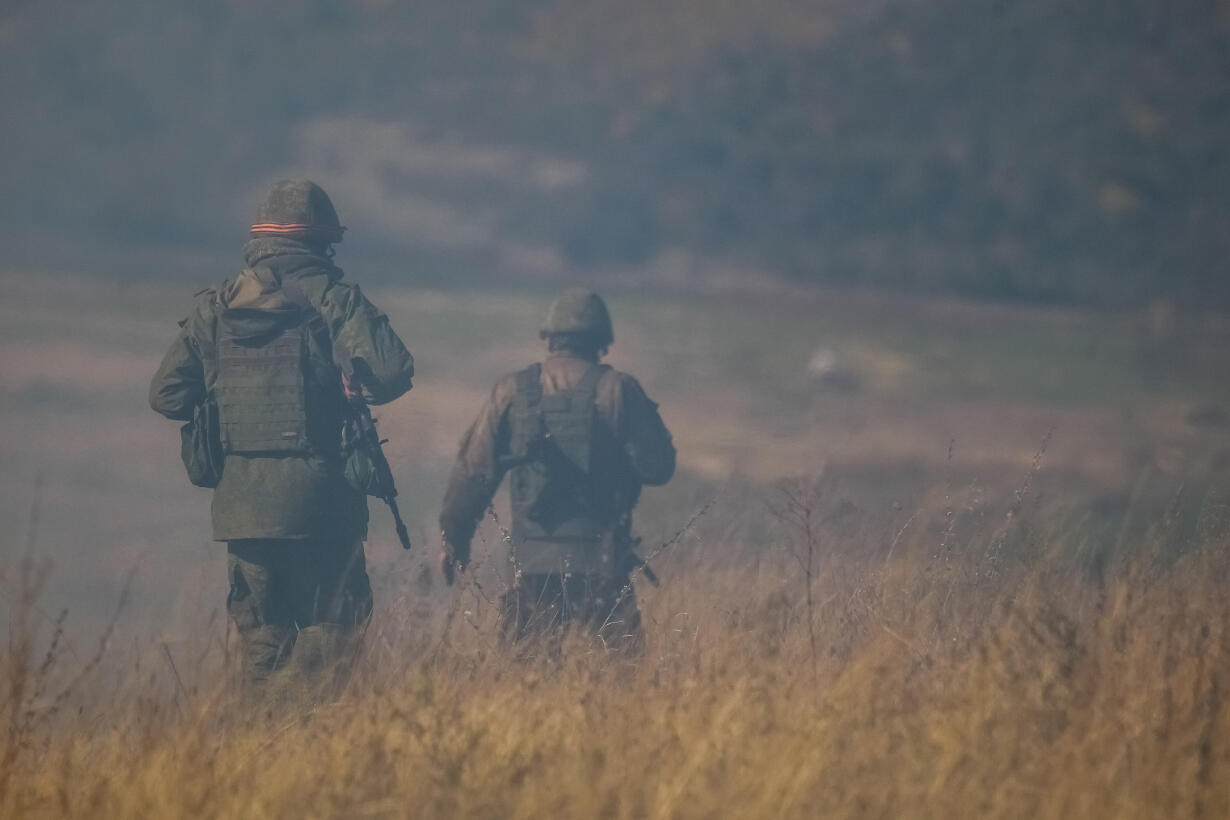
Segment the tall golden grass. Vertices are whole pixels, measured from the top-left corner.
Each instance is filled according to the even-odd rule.
[[[665,564],[663,587],[639,586],[648,646],[638,661],[615,655],[574,635],[560,664],[514,660],[495,643],[494,602],[499,585],[481,571],[467,575],[433,622],[418,591],[386,604],[345,691],[337,699],[271,711],[243,705],[223,664],[191,672],[168,663],[131,670],[122,685],[64,655],[48,627],[37,627],[37,566],[15,567],[6,578],[15,614],[3,663],[0,806],[7,817],[559,817],[574,818],[877,817],[1230,817],[1230,729],[1224,703],[1230,684],[1230,603],[1226,537],[1203,527],[1177,541],[1164,520],[1092,558],[1036,522],[1028,538],[1021,536],[1019,503],[987,537],[952,545],[952,512],[915,519],[879,552],[860,554],[787,521],[780,548],[752,555],[725,545],[723,561],[688,554]]]

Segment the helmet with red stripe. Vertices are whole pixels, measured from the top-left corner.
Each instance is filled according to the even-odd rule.
[[[341,225],[335,209],[327,193],[315,183],[305,180],[281,180],[276,182],[258,210],[251,228],[251,237],[276,236],[286,236],[316,242],[336,243],[342,241],[343,233],[346,229]]]

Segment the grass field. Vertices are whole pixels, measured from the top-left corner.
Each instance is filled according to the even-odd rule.
[[[560,666],[515,662],[496,647],[493,602],[505,585],[498,527],[481,528],[475,568],[458,589],[444,590],[431,572],[433,518],[456,442],[494,378],[537,357],[536,324],[549,292],[482,293],[371,288],[420,362],[416,390],[379,414],[419,547],[404,557],[377,507],[368,549],[378,608],[353,680],[338,700],[265,714],[242,707],[233,683],[234,638],[225,628],[222,550],[208,541],[207,495],[183,482],[174,428],[144,408],[146,383],[194,287],[10,276],[0,315],[0,423],[3,429],[0,513],[9,521],[0,576],[9,637],[0,669],[0,812],[8,816],[943,817],[1221,817],[1230,812],[1230,737],[1221,708],[1230,674],[1226,547],[1230,540],[1225,329],[1156,315],[1102,315],[806,292],[732,296],[615,289],[615,365],[635,373],[658,402],[680,448],[680,475],[665,489],[647,492],[637,523],[664,584],[638,584],[649,648],[632,664],[577,639]],[[798,523],[799,503],[810,511],[812,539]]]
[[[512,660],[495,646],[489,588],[470,578],[439,617],[423,617],[420,589],[386,602],[349,689],[333,703],[264,713],[245,709],[222,674],[147,653],[116,688],[94,692],[88,679],[59,704],[55,693],[73,685],[72,667],[11,644],[4,665],[7,702],[0,805],[8,816],[229,817],[1132,817],[1222,817],[1230,808],[1230,738],[1223,706],[1230,668],[1225,533],[1183,547],[1170,542],[1165,521],[1091,569],[1011,526],[958,546],[910,533],[870,555],[819,542],[811,613],[794,556],[807,545],[783,532],[780,549],[742,555],[733,544],[722,563],[672,571],[664,588],[643,590],[649,649],[635,664],[576,639],[561,666]],[[813,653],[806,624],[810,614],[817,634]]]

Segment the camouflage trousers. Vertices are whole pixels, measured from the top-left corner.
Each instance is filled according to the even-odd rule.
[[[241,641],[245,684],[251,690],[325,688],[339,681],[347,661],[354,655],[354,637],[371,616],[372,598],[362,541],[247,539],[228,541],[228,572],[230,584],[226,607]]]
[[[643,646],[641,619],[632,585],[627,578],[608,578],[581,575],[525,574],[501,599],[501,638],[506,645],[539,646],[552,658],[560,657],[564,638],[570,630],[577,630],[609,649],[632,653],[638,653]]]

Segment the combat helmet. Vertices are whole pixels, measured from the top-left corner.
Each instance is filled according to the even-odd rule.
[[[592,336],[604,347],[613,343],[613,329],[609,313],[603,299],[593,291],[583,288],[570,288],[561,292],[551,305],[540,331],[540,338],[545,338],[558,334],[584,334]]]
[[[281,180],[276,182],[258,209],[251,230],[251,237],[284,236],[318,242],[336,243],[341,241],[345,230],[328,195],[319,185],[307,180]]]

